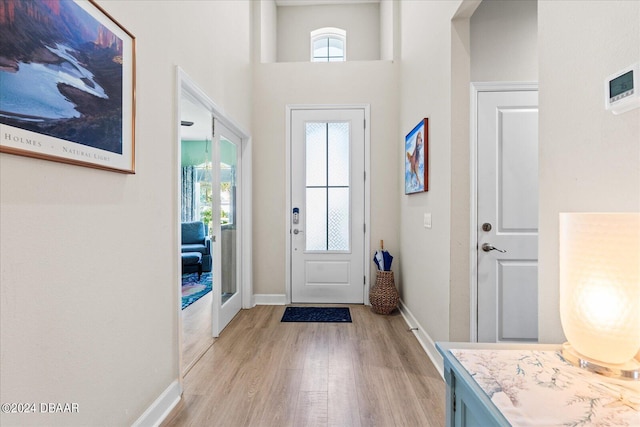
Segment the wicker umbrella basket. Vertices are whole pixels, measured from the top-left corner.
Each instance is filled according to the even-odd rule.
[[[376,281],[369,294],[369,298],[373,311],[379,314],[388,314],[398,307],[399,295],[395,287],[393,271],[377,271]]]

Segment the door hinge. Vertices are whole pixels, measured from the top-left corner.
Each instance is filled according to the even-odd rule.
[[[366,224],[367,223],[363,224],[363,232],[366,233]]]
[[[366,171],[364,171],[364,179],[366,182]]]
[[[215,137],[215,123],[216,119],[213,117],[212,118],[212,138]]]
[[[362,286],[367,286],[367,276],[362,276]]]
[[[366,119],[364,119],[363,122],[363,128],[366,129]]]
[[[454,391],[452,401],[453,401],[452,404],[452,410],[455,414],[456,410],[456,394]]]

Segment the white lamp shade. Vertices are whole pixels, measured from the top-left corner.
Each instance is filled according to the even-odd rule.
[[[611,364],[619,364],[631,361],[640,349],[640,213],[560,213],[560,310],[562,326],[568,341],[574,349],[586,357]]]

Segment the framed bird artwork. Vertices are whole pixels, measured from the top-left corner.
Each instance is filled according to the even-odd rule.
[[[429,131],[428,122],[428,118],[424,118],[420,123],[413,128],[405,138],[405,194],[410,194],[428,191],[428,137]]]

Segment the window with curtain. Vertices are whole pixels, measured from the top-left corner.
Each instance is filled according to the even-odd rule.
[[[197,181],[196,176],[196,168],[193,166],[183,166],[182,171],[181,184],[182,188],[181,194],[182,198],[181,207],[181,222],[188,222],[195,221],[196,208],[197,204],[196,191],[196,185]]]

